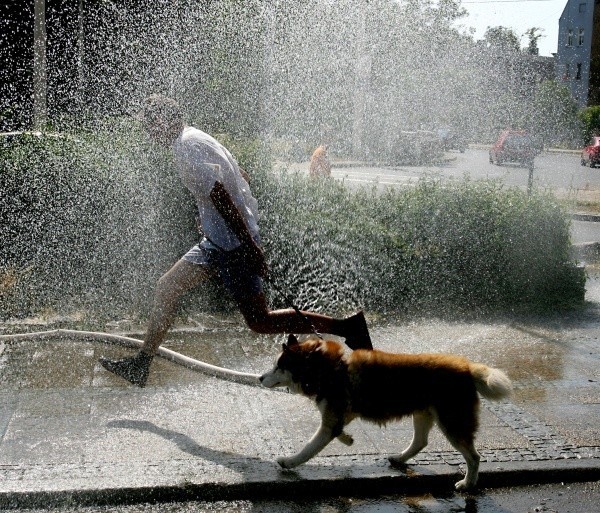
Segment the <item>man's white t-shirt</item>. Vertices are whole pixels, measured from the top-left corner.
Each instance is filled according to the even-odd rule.
[[[256,238],[259,232],[257,203],[250,190],[248,184],[241,175],[238,164],[229,151],[210,135],[193,127],[187,126],[173,144],[175,161],[181,180],[195,198],[202,228],[208,239],[222,249],[230,251],[241,244],[216,209],[210,197],[210,193],[217,181],[221,182],[229,194],[244,219],[252,237]]]

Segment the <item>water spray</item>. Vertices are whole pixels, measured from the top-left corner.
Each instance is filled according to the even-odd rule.
[[[302,312],[292,299],[281,290],[269,277],[263,279],[269,283],[269,284],[287,303],[295,312],[309,327],[312,333],[320,339],[324,339],[323,338],[320,332],[316,330],[316,329],[312,322]]]
[[[63,329],[7,335],[0,335],[0,342],[5,341],[9,342],[53,338],[74,338],[98,341],[110,344],[116,344],[131,348],[140,349],[143,343],[141,340],[120,335],[98,332]],[[216,366],[191,358],[166,348],[160,346],[156,354],[167,360],[197,372],[220,379],[240,384],[260,387],[259,374],[246,373]]]

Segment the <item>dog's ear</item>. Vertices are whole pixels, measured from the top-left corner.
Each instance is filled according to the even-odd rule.
[[[288,342],[282,344],[282,348],[284,352],[289,350],[292,346],[300,344],[299,343],[297,339],[293,334],[289,334],[288,338]]]

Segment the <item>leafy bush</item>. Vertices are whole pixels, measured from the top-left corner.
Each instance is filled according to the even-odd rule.
[[[565,146],[573,148],[579,148],[581,144],[582,132],[582,124],[578,117],[578,105],[571,93],[569,88],[552,80],[547,80],[540,83],[535,93],[533,104],[533,115],[525,114],[531,121],[524,126],[529,125],[535,134],[542,138],[545,146]]]
[[[600,134],[600,106],[590,106],[579,111],[579,118],[583,125],[583,144],[588,144],[593,136]]]
[[[0,296],[2,316],[25,315],[45,307],[60,309],[86,306],[101,309],[137,310],[145,305],[157,279],[190,243],[193,232],[193,205],[166,155],[150,152],[131,131],[131,127],[126,124],[101,127],[93,138],[45,137],[25,136],[1,149],[0,187],[5,193],[0,198],[0,226],[3,242],[0,248],[0,276],[8,273],[17,278]]]
[[[308,181],[304,177],[282,174],[275,181],[271,175],[262,175],[257,188],[263,210],[262,231],[277,284],[295,296],[303,307],[349,309],[359,307],[374,311],[405,311],[480,310],[540,305],[551,307],[583,299],[584,276],[569,259],[570,236],[568,216],[553,199],[544,193],[535,193],[530,197],[517,188],[505,188],[498,182],[463,182],[447,184],[431,179],[424,179],[414,188],[388,190],[382,195],[371,189],[352,193],[340,183],[332,181]]]
[[[448,184],[426,178],[412,188],[389,190],[382,194],[368,188],[353,192],[335,180],[309,180],[305,176],[272,172],[268,153],[260,142],[224,140],[251,176],[251,185],[261,209],[261,232],[272,271],[270,280],[303,307],[337,313],[361,307],[373,312],[486,309],[536,305],[552,306],[583,297],[583,277],[569,260],[569,217],[548,194],[535,193],[530,197],[518,189],[506,188],[495,182],[463,182]],[[86,308],[108,315],[144,315],[149,309],[156,280],[196,241],[193,200],[180,182],[168,153],[149,147],[128,123],[112,123],[91,136],[79,135],[81,141],[65,138],[26,138],[1,150],[0,201],[2,244],[0,248],[0,316],[28,315],[48,306],[58,310]],[[233,308],[218,285],[211,284],[186,299],[185,308]],[[289,306],[267,282],[266,288],[273,306]]]

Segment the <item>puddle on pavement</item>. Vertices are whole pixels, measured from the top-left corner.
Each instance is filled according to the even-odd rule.
[[[116,345],[82,341],[69,338],[60,340],[6,342],[0,356],[0,388],[5,389],[15,389],[78,388],[94,386],[107,386],[126,387],[127,383],[111,375],[98,365],[99,356],[119,358],[133,354],[133,350]],[[267,369],[272,363],[280,343],[276,345],[273,338],[262,337],[235,329],[231,331],[174,333],[164,342],[164,347],[210,364],[246,372],[260,373]],[[202,375],[157,357],[154,362],[150,386],[185,385],[197,382]]]
[[[579,328],[579,324],[597,326],[600,333],[600,269],[592,269],[588,281],[588,306],[583,313],[569,314],[564,320],[558,314],[548,318],[523,319],[511,318],[467,322],[430,319],[407,321],[403,319],[373,326],[371,332],[375,346],[384,350],[400,352],[452,352],[504,369],[515,382],[515,400],[522,402],[539,402],[578,394],[588,404],[599,403],[598,339]],[[96,361],[100,355],[118,358],[132,353],[131,349],[95,342],[84,342],[73,339],[11,342],[0,345],[0,385],[3,389],[44,388],[126,387],[126,383],[103,370]],[[259,374],[270,368],[286,337],[257,335],[246,328],[240,315],[218,318],[207,315],[196,315],[185,330],[176,330],[170,333],[164,346],[193,358],[218,366]],[[158,358],[153,365],[150,386],[190,385],[202,379],[197,373]],[[118,321],[108,327],[131,327],[129,323]],[[141,339],[142,333],[129,331],[127,335]]]

